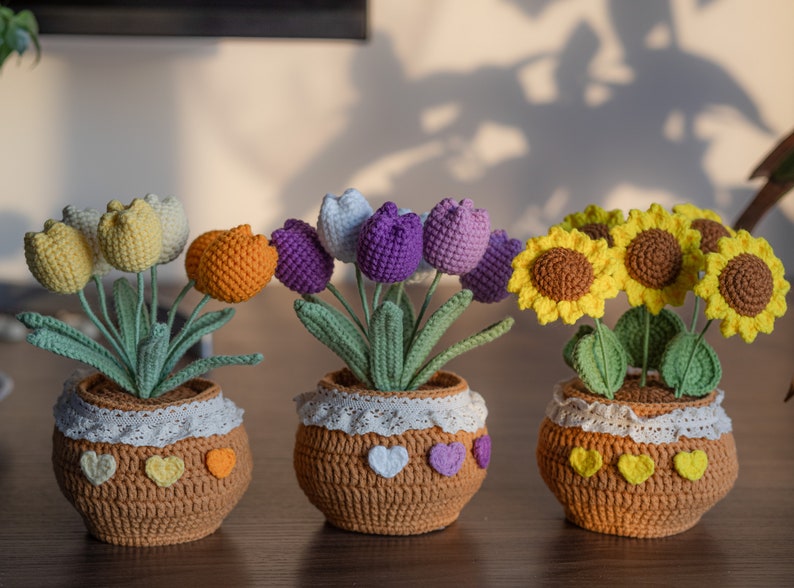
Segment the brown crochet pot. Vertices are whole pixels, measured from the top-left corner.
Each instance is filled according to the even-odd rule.
[[[479,489],[485,477],[490,453],[490,438],[484,425],[471,433],[461,429],[454,433],[445,432],[437,426],[385,436],[376,433],[352,434],[319,426],[299,424],[294,452],[294,465],[299,484],[311,503],[321,511],[332,525],[347,530],[365,533],[388,535],[414,535],[442,529],[455,521],[463,508]],[[348,370],[344,369],[325,375],[318,387],[336,390],[345,395],[356,393],[383,400],[385,410],[391,410],[389,400],[432,398],[437,399],[467,391],[469,387],[463,378],[448,372],[439,372],[424,386],[415,392],[382,392],[364,389]],[[375,472],[369,463],[369,452],[376,446],[390,448],[401,446],[407,450],[408,461],[394,477],[387,478]],[[459,470],[446,476],[430,466],[429,453],[435,445],[457,443],[465,447],[465,457]],[[475,448],[481,441],[487,441],[487,456],[479,455]]]
[[[252,462],[247,434],[242,424],[225,433],[203,437],[189,437],[163,447],[129,445],[122,443],[106,443],[66,437],[56,426],[54,431],[52,460],[57,481],[63,493],[81,515],[89,532],[98,539],[113,544],[133,546],[169,545],[197,540],[214,532],[242,497],[251,480]],[[81,380],[76,389],[80,399],[92,405],[110,410],[147,412],[172,406],[177,413],[179,406],[189,402],[211,400],[221,393],[219,386],[209,380],[194,379],[156,399],[140,399],[124,392],[100,373]],[[81,457],[91,450],[98,456],[112,456],[116,465],[115,473],[108,479],[96,484],[90,481],[81,464]],[[158,456],[166,460],[173,455],[183,461],[184,471],[176,481],[163,480],[164,473],[147,474],[147,459]],[[231,449],[236,459],[221,464],[206,456],[230,455]]]
[[[738,464],[734,438],[731,432],[725,432],[716,439],[680,437],[674,443],[637,443],[628,436],[586,431],[578,426],[559,426],[546,417],[541,424],[536,456],[542,478],[564,508],[566,518],[573,523],[588,530],[615,535],[644,538],[670,536],[694,527],[704,514],[730,491],[738,475]],[[649,381],[647,387],[641,388],[636,380],[630,378],[613,400],[591,394],[577,377],[561,384],[564,398],[578,397],[589,403],[620,404],[628,406],[641,418],[659,416],[684,407],[705,407],[714,402],[716,392],[702,398],[675,399],[671,391],[658,382]],[[641,483],[632,483],[620,473],[617,461],[625,454],[632,456],[648,455],[654,464],[653,474]],[[708,463],[699,480],[688,479],[679,474],[673,460],[678,453],[702,450],[707,455]],[[577,472],[572,463],[571,452],[576,448],[599,452],[604,464],[588,478]]]

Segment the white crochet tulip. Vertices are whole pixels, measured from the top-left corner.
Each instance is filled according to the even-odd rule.
[[[144,199],[154,210],[160,218],[163,238],[162,251],[157,263],[162,264],[168,263],[180,255],[188,240],[189,229],[187,216],[181,202],[172,196],[168,196],[161,200],[154,194],[147,194]]]
[[[101,277],[109,272],[112,268],[103,255],[98,241],[97,232],[99,221],[103,213],[96,209],[89,208],[83,209],[79,209],[72,205],[68,205],[63,210],[63,223],[78,230],[85,236],[91,247],[93,254],[93,270],[92,275]]]
[[[334,258],[347,263],[356,261],[356,252],[359,233],[362,225],[373,213],[372,207],[361,193],[354,189],[348,189],[340,197],[330,193],[324,197],[320,211],[317,226],[318,236],[322,245]]]

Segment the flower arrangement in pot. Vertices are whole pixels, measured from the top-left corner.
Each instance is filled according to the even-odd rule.
[[[511,272],[510,261],[522,245],[502,231],[492,231],[487,210],[475,208],[471,200],[443,199],[423,218],[388,201],[375,211],[359,192],[351,189],[339,196],[328,194],[323,200],[316,229],[302,220],[290,219],[270,236],[279,256],[275,277],[302,296],[294,304],[295,313],[307,330],[342,359],[346,368],[324,375],[315,390],[296,397],[299,421],[293,461],[300,487],[331,524],[346,530],[385,535],[414,535],[443,528],[454,522],[483,482],[491,453],[491,441],[485,423],[487,411],[483,397],[470,389],[462,376],[441,369],[450,359],[501,336],[513,326],[510,316],[430,356],[440,339],[473,300],[492,303],[507,297],[506,284]],[[354,265],[357,285],[358,311],[330,281],[336,260]],[[443,274],[459,276],[463,288],[430,313],[431,299]],[[408,294],[406,285],[433,274],[418,312]],[[316,295],[326,289],[339,303],[331,304]]]
[[[625,219],[620,211],[607,212],[596,206],[569,216],[545,235],[527,240],[526,248],[516,256],[508,289],[517,295],[519,309],[534,309],[541,325],[558,319],[572,325],[585,315],[594,318],[594,326],[582,325],[563,351],[564,360],[578,375],[557,385],[540,429],[536,454],[541,476],[562,505],[570,522],[593,531],[631,537],[661,537],[688,530],[732,488],[739,470],[730,419],[722,407],[724,392],[717,388],[722,372],[717,354],[703,337],[714,320],[718,321],[725,338],[737,334],[751,343],[759,332],[772,332],[774,320],[786,311],[785,296],[789,288],[782,265],[764,239],[725,227],[717,214],[688,205],[676,205],[671,213],[655,203],[647,211],[631,210]],[[615,296],[624,290],[630,307],[610,329],[602,321],[606,300]],[[667,306],[682,306],[690,290],[695,296],[693,315],[688,325]],[[704,318],[699,310],[705,301]]]
[[[219,366],[256,364],[262,360],[261,354],[202,357],[189,362],[184,359],[189,348],[233,318],[234,308],[202,312],[210,298],[234,304],[251,298],[265,286],[274,274],[277,254],[264,235],[253,235],[249,225],[204,233],[190,244],[184,261],[188,281],[168,312],[158,313],[158,266],[175,260],[188,242],[188,223],[182,204],[174,198],[149,195],[126,206],[115,200],[107,204],[107,212],[66,206],[61,221],[47,220],[43,231],[25,234],[25,255],[30,272],[46,289],[59,294],[77,294],[87,316],[101,332],[107,347],[55,318],[30,311],[19,314],[18,319],[32,331],[26,339],[35,346],[84,363],[96,371],[68,378],[54,410],[53,465],[60,489],[82,516],[89,532],[101,541],[134,546],[173,544],[195,540],[214,532],[242,497],[251,479],[252,461],[241,409],[223,394],[218,384],[201,376]],[[204,295],[180,327],[176,320],[178,306],[193,287]],[[108,301],[102,279],[112,268],[136,275],[132,283],[124,275],[112,283],[112,301]],[[87,284],[94,281],[98,297],[93,307],[86,295]],[[147,296],[146,273],[150,276]]]

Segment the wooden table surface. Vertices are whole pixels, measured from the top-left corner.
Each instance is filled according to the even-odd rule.
[[[265,362],[255,367],[222,368],[213,374],[228,396],[243,408],[254,457],[253,481],[243,499],[214,535],[193,543],[168,547],[126,548],[99,543],[87,534],[80,518],[59,491],[50,465],[52,410],[63,380],[77,364],[22,343],[0,343],[0,370],[14,378],[13,393],[0,402],[0,586],[186,586],[405,586],[409,585],[500,586],[794,586],[794,402],[782,403],[794,370],[794,312],[778,321],[775,332],[747,345],[737,337],[724,341],[715,327],[708,335],[724,364],[725,407],[733,421],[740,462],[739,480],[731,493],[688,532],[669,538],[650,540],[627,539],[587,532],[564,521],[562,510],[539,476],[534,456],[537,431],[554,383],[571,375],[559,353],[574,328],[561,325],[539,327],[533,312],[519,313],[511,299],[492,306],[472,306],[449,335],[458,338],[510,313],[518,319],[513,330],[501,339],[449,364],[487,399],[494,452],[486,481],[455,524],[442,531],[416,537],[396,538],[349,533],[330,527],[301,493],[292,469],[292,448],[297,421],[292,397],[313,387],[320,375],[340,366],[339,360],[304,331],[290,309],[293,294],[276,284],[238,308],[237,316],[213,339],[216,353],[264,352]],[[30,309],[75,308],[73,298],[39,295],[11,300]]]

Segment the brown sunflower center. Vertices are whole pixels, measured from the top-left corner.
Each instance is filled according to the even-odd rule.
[[[589,291],[594,279],[594,273],[592,265],[585,255],[577,251],[562,247],[556,247],[545,252],[537,258],[532,268],[532,276],[536,287],[542,295],[556,301],[576,301]]]
[[[754,317],[764,310],[772,298],[774,287],[774,279],[771,271],[767,264],[757,256],[747,253],[742,253],[731,259],[721,273],[719,279],[719,289],[720,293],[730,307],[739,314],[748,317]]]
[[[674,283],[681,273],[683,265],[683,254],[679,243],[675,236],[666,231],[656,228],[652,228],[639,233],[632,241],[627,249],[625,260],[627,271],[632,278],[648,288],[661,289]]]
[[[610,234],[609,227],[603,223],[588,223],[578,228],[578,230],[586,234],[592,239],[605,239],[611,248],[614,244],[614,243]]]
[[[701,251],[704,253],[716,252],[719,239],[723,237],[729,237],[730,233],[724,225],[716,221],[708,219],[696,219],[691,224],[692,228],[696,229],[701,235]]]

